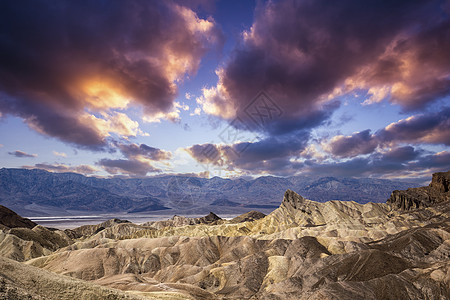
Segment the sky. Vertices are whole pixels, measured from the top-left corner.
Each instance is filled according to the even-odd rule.
[[[400,1],[251,1],[247,0],[211,1],[63,1],[0,1],[0,167],[38,169],[54,172],[74,172],[90,176],[144,177],[171,174],[187,174],[204,177],[239,177],[311,175],[346,177],[366,177],[409,180],[428,178],[434,172],[450,170],[450,1]]]

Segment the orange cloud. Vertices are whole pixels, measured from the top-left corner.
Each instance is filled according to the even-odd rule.
[[[106,138],[114,134],[124,137],[140,134],[137,122],[125,115],[125,109],[134,106],[142,106],[145,118],[157,121],[164,118],[176,122],[179,118],[178,109],[174,101],[177,95],[177,84],[197,71],[202,57],[215,43],[220,43],[221,34],[212,18],[202,19],[189,8],[171,1],[148,2],[144,1],[116,2],[109,4],[106,12],[102,2],[95,2],[85,6],[76,1],[67,1],[64,5],[48,6],[44,0],[37,0],[28,6],[11,2],[3,7],[0,17],[11,26],[7,29],[0,29],[0,36],[8,40],[8,47],[2,47],[2,56],[7,58],[8,63],[1,63],[0,86],[0,115],[9,114],[23,118],[30,127],[38,132],[79,146],[96,150],[106,149],[108,143]],[[85,20],[97,20],[94,22],[79,22]]]

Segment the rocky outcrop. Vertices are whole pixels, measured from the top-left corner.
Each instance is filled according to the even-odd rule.
[[[432,206],[437,203],[450,201],[450,194],[449,190],[450,184],[450,171],[446,172],[442,172],[433,174],[431,183],[428,187],[411,188],[404,190],[397,190],[393,191],[390,197],[387,201],[393,208],[401,210],[409,210],[423,208]]]
[[[221,218],[212,212],[207,215],[202,217],[194,218],[179,216],[176,215],[171,218],[172,219],[160,221],[153,221],[142,224],[142,226],[147,227],[155,228],[156,229],[160,229],[168,227],[179,227],[189,225],[209,224],[209,225],[221,223],[219,222],[223,220]]]
[[[0,206],[0,256],[12,259],[18,261],[23,261],[49,254],[58,249],[67,246],[72,243],[72,238],[63,231],[44,227],[37,224],[26,218],[21,217],[13,211],[3,206]]]
[[[9,228],[14,228],[19,227],[30,228],[30,229],[37,225],[37,224],[30,220],[26,218],[24,218],[20,216],[13,211],[1,205],[0,206],[0,225],[2,225]]]
[[[212,224],[216,222],[217,221],[222,220],[221,218],[214,213],[212,212],[209,213],[209,214],[203,217],[198,218],[199,225],[200,224]]]
[[[432,182],[430,183],[430,187],[431,187],[436,191],[439,193],[448,193],[450,188],[450,171],[446,172],[441,172],[433,174],[432,178]]]
[[[422,226],[434,222],[441,221],[450,216],[450,210],[445,210],[446,205],[440,208],[435,207],[415,211],[413,215],[399,211],[392,211],[386,203],[375,203],[361,204],[351,201],[330,201],[323,203],[313,201],[306,199],[292,191],[287,191],[280,207],[264,218],[250,222],[236,223],[224,220],[219,220],[209,224],[197,223],[199,218],[188,218],[176,216],[169,220],[145,223],[141,225],[129,224],[118,224],[98,233],[96,237],[121,239],[138,238],[151,238],[177,236],[187,236],[191,237],[220,235],[221,236],[249,236],[261,239],[294,239],[309,236],[319,237],[335,253],[343,252],[348,242],[360,243],[374,241],[399,232],[411,227]],[[439,214],[435,213],[439,209]]]
[[[69,229],[65,230],[66,234],[72,237],[73,238],[77,238],[89,236],[93,235],[101,231],[119,224],[127,223],[131,223],[127,220],[123,220],[115,218],[114,218],[96,225],[85,225],[78,227],[74,229]]]
[[[260,212],[256,211],[250,211],[250,212],[242,214],[230,220],[230,223],[234,223],[251,222],[264,218],[266,215]]]
[[[24,261],[33,258],[48,255],[60,248],[67,246],[72,243],[72,239],[65,232],[58,230],[51,230],[42,226],[38,225],[32,229],[26,228],[15,228],[0,231],[0,256],[6,257],[18,261]]]

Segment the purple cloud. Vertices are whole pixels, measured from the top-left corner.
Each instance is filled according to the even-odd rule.
[[[8,152],[9,155],[12,155],[16,157],[23,158],[32,158],[37,157],[37,154],[29,154],[25,152],[18,150],[12,152]]]
[[[447,171],[450,167],[450,152],[446,151],[435,153],[428,153],[424,151],[412,149],[407,146],[402,148],[396,148],[386,153],[374,153],[367,157],[358,157],[345,161],[324,162],[320,163],[312,162],[306,162],[302,170],[306,174],[318,174],[316,175],[328,174],[335,176],[374,177],[401,178],[427,177],[436,172]]]
[[[113,174],[117,174],[122,173],[127,174],[130,176],[144,176],[148,174],[146,173],[153,172],[161,172],[161,170],[152,166],[149,162],[145,161],[140,161],[136,159],[102,159],[96,163],[103,167],[108,173]]]
[[[429,103],[450,95],[448,73],[450,62],[448,58],[450,47],[448,36],[448,14],[441,6],[441,1],[416,2],[406,1],[340,1],[331,5],[326,1],[269,1],[259,4],[256,9],[254,21],[250,29],[244,32],[242,40],[236,47],[227,63],[217,71],[219,80],[216,86],[204,89],[203,96],[197,99],[206,113],[230,120],[237,116],[251,123],[243,110],[261,90],[266,91],[283,112],[282,116],[272,118],[262,130],[276,134],[319,126],[325,121],[339,105],[334,103],[343,95],[352,91],[366,90],[369,94],[366,104],[387,98],[407,109],[418,109]]]
[[[439,111],[415,115],[391,124],[373,134],[368,130],[356,133],[350,136],[336,136],[325,147],[330,153],[337,157],[351,157],[374,152],[378,146],[383,147],[391,145],[396,145],[401,143],[418,144],[450,145],[450,107],[446,107]]]
[[[308,131],[301,131],[290,134],[276,136],[272,136],[258,141],[250,142],[241,142],[230,145],[200,144],[194,145],[186,149],[189,154],[197,161],[205,166],[209,165],[222,168],[225,170],[237,170],[249,173],[267,173],[279,175],[291,175],[298,171],[298,164],[291,161],[291,158],[300,157],[302,152],[306,147],[310,137]]]
[[[157,148],[151,147],[145,144],[139,144],[141,145],[133,144],[117,144],[117,146],[124,155],[128,158],[139,157],[143,157],[154,161],[167,160],[172,157],[171,153]]]
[[[328,146],[332,154],[338,157],[353,157],[358,155],[371,153],[375,150],[377,146],[377,142],[372,136],[369,129],[361,132],[356,133],[350,136],[335,136],[332,140]]]
[[[171,1],[150,2],[137,0],[129,1],[59,1],[52,3],[39,1],[5,2],[0,4],[0,100],[0,114],[9,114],[21,117],[33,129],[41,133],[75,145],[95,150],[104,150],[111,132],[124,136],[136,135],[138,124],[114,111],[133,104],[142,106],[146,116],[150,118],[163,118],[170,114],[173,118],[174,100],[177,94],[176,82],[197,71],[201,58],[211,45],[220,43],[221,35],[212,19],[205,20],[200,18],[189,8]]]

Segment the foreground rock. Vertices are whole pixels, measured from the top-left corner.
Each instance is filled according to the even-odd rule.
[[[49,254],[58,249],[67,246],[72,243],[72,237],[68,235],[64,232],[59,230],[51,229],[38,225],[30,220],[22,217],[6,207],[0,206],[0,256],[18,261],[23,261]]]
[[[39,300],[82,299],[134,299],[156,299],[154,298],[143,297],[126,293],[121,291],[99,286],[85,281],[59,275],[1,257],[0,258],[0,299],[14,300],[25,299]]]
[[[0,230],[0,256],[1,256],[19,261],[24,261],[33,258],[48,255],[60,248],[70,245],[74,241],[65,232],[58,230],[51,230],[42,226],[38,225],[32,229],[26,228],[14,228],[6,230]]]
[[[152,293],[158,293],[168,287],[180,294],[190,295],[195,299],[378,299],[389,297],[399,299],[438,299],[450,294],[450,262],[448,256],[450,252],[450,223],[446,222],[432,227],[409,230],[374,243],[348,244],[345,253],[333,255],[317,238],[307,237],[291,240],[282,239],[262,240],[246,237],[168,237],[152,239],[131,239],[119,241],[98,241],[98,245],[93,248],[76,249],[72,246],[61,252],[32,260],[27,263],[52,271],[115,288]]]

